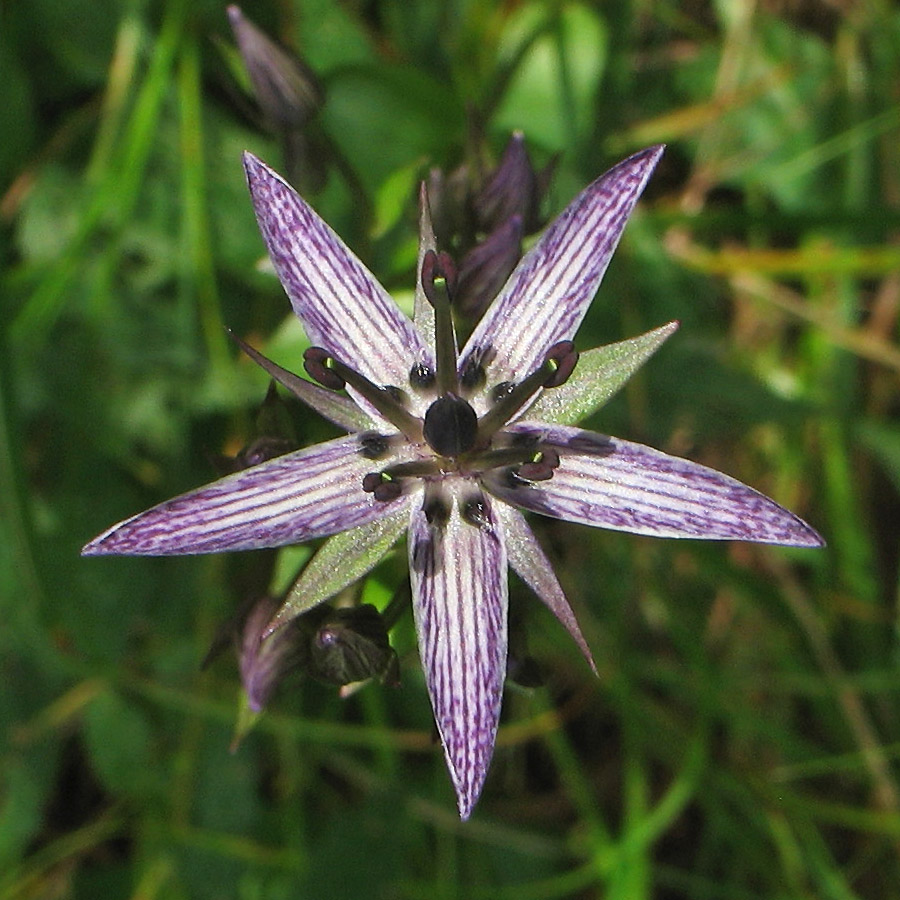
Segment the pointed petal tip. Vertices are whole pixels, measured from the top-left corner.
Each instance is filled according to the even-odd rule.
[[[117,546],[116,534],[120,526],[124,523],[119,523],[105,531],[90,541],[80,550],[80,557],[91,557],[111,555],[126,555]]]
[[[260,177],[266,174],[275,174],[262,160],[249,150],[242,151],[242,161],[248,180],[252,178]]]
[[[648,180],[667,147],[663,144],[657,144],[640,150],[628,157],[610,170],[607,175],[618,170],[638,170],[642,172],[644,183]],[[638,194],[643,190],[642,186],[637,192]]]
[[[468,821],[473,811],[478,799],[478,794],[471,796],[457,793],[457,803],[460,820],[464,822]]]
[[[230,4],[226,9],[226,13],[230,22],[233,27],[237,27],[243,20],[242,10],[235,4]]]
[[[783,542],[783,546],[794,546],[802,548],[817,549],[827,546],[826,542],[822,536],[813,528],[801,519],[797,518],[797,525],[796,534],[791,536],[791,540]]]
[[[242,155],[242,161],[247,181],[252,194],[256,185],[265,182],[275,181],[284,185],[294,194],[294,189],[273,169],[259,157],[249,150],[243,150]]]
[[[422,667],[461,818],[468,818],[481,793],[491,761],[500,715],[507,657],[507,610],[508,606],[507,559],[502,524],[493,511],[497,507],[484,497],[485,511],[484,527],[477,527],[462,518],[459,501],[468,498],[468,487],[453,491],[450,519],[439,531],[433,530],[421,508],[415,506],[410,517],[408,545],[411,571],[412,601]]]
[[[654,165],[662,156],[666,149],[666,144],[662,143],[652,145],[638,152],[631,157],[631,159],[642,157],[646,157],[653,160],[652,161]]]
[[[453,788],[456,793],[456,807],[459,811],[459,817],[461,821],[466,822],[472,814],[479,799],[487,777],[490,755],[484,766],[476,766],[474,771],[470,768],[458,771],[451,764],[449,752],[447,758],[447,764],[450,768],[450,776],[453,782]]]

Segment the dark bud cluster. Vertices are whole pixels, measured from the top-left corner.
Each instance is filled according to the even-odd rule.
[[[216,467],[226,475],[249,468],[297,449],[298,443],[287,406],[278,393],[274,382],[271,382],[265,398],[257,413],[255,427],[255,437],[233,457],[220,456],[214,460]]]
[[[540,215],[540,202],[549,185],[555,166],[555,160],[539,172],[535,170],[529,155],[521,132],[515,132],[510,139],[499,164],[488,176],[474,200],[474,206],[479,224],[483,230],[489,232],[501,226],[513,216],[521,216],[525,233],[530,234],[540,229],[542,222]]]
[[[543,226],[540,209],[555,168],[555,160],[540,170],[535,169],[526,148],[523,135],[517,132],[511,137],[497,166],[485,173],[479,160],[486,154],[483,134],[475,133],[473,137],[475,162],[466,163],[450,173],[433,170],[428,177],[428,194],[436,236],[440,246],[451,248],[459,261],[459,279],[452,299],[457,312],[474,324],[497,294],[521,258],[523,236],[535,233]]]
[[[460,261],[457,289],[455,296],[455,306],[461,315],[471,318],[480,315],[486,305],[485,298],[491,299],[497,295],[522,256],[523,221],[521,215],[513,215],[465,254]]]
[[[336,608],[328,604],[320,604],[270,634],[266,631],[279,606],[279,600],[266,596],[253,604],[244,622],[239,639],[240,673],[249,706],[257,712],[265,707],[281,683],[290,675],[307,675],[326,683],[340,686],[377,677],[392,684],[397,683],[397,658],[389,642],[387,625],[377,609],[369,604],[354,607]]]

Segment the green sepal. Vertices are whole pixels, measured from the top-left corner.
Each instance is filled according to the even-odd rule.
[[[233,333],[229,331],[231,337],[243,351],[250,358],[276,381],[325,418],[351,433],[358,433],[373,428],[374,424],[373,420],[351,400],[345,396],[326,389],[303,378],[278,365]]]
[[[422,271],[425,254],[431,251],[437,253],[437,243],[434,231],[428,194],[424,183],[421,183],[419,193],[419,244],[417,260],[413,322],[419,330],[427,346],[435,347],[435,316],[433,307],[427,299],[422,281]]]
[[[257,723],[264,711],[255,711],[250,706],[246,691],[242,689],[238,696],[238,708],[232,740],[229,748],[232,753],[236,752],[243,741]]]
[[[581,353],[575,370],[570,378],[560,387],[545,390],[523,416],[526,420],[553,424],[570,425],[577,423],[603,406],[647,360],[666,339],[677,330],[679,323],[673,322],[635,338],[597,348]]]
[[[312,558],[290,590],[285,601],[273,619],[269,628],[270,632],[334,595],[369,572],[387,553],[408,525],[409,512],[406,504],[398,504],[398,509],[372,522],[334,535],[326,540]]]

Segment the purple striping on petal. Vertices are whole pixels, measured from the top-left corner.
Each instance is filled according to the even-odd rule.
[[[412,507],[409,544],[414,611],[422,661],[432,705],[463,818],[467,819],[482,789],[493,750],[499,718],[507,650],[507,562],[503,535],[497,520],[491,528],[480,528],[464,522],[454,502],[449,520],[440,533],[428,525],[422,507]]]
[[[514,426],[509,430],[536,435],[559,450],[562,462],[550,481],[512,488],[499,476],[490,476],[487,486],[504,500],[525,509],[574,522],[656,536],[743,540],[801,546],[819,546],[822,542],[818,534],[795,515],[753,489],[713,469],[637,444],[561,426],[541,426],[530,425]]]
[[[386,513],[385,505],[362,491],[360,482],[373,463],[360,454],[358,437],[342,438],[270,460],[173,499],[116,525],[84,547],[82,554],[159,555],[190,554],[273,547],[324,536],[373,521]],[[410,458],[408,454],[394,454],[392,462]]]
[[[368,377],[377,384],[403,385],[413,362],[433,363],[432,355],[415,327],[371,274],[333,231],[291,187],[256,157],[245,153],[245,167],[260,229],[277,273],[312,343],[321,346]]]
[[[599,178],[576,198],[544,234],[537,244],[523,259],[468,341],[460,359],[460,373],[470,358],[490,347],[494,356],[490,371],[490,381],[518,380],[537,365],[548,347],[560,340],[573,337],[597,289],[634,205],[662,152],[662,147],[654,147],[635,154]]]

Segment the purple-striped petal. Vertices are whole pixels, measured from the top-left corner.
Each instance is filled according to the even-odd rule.
[[[596,674],[597,670],[589,647],[581,631],[574,613],[561,587],[551,564],[524,517],[518,510],[503,502],[494,506],[502,522],[509,564],[529,587],[547,606],[569,633]]]
[[[283,179],[252,154],[244,153],[244,164],[259,226],[277,274],[313,345],[322,347],[378,384],[400,386],[407,383],[411,366],[419,361],[433,366],[433,357],[418,331],[368,270],[333,231]]]
[[[553,517],[594,526],[655,536],[742,540],[796,546],[822,546],[822,538],[801,519],[757,491],[728,476],[701,465],[645,446],[568,427],[521,423],[508,430],[532,435],[559,451],[561,462],[549,481],[513,487],[499,472],[488,477],[485,484],[498,496],[516,506]]]
[[[472,359],[489,361],[487,384],[519,380],[541,363],[547,349],[558,341],[573,337],[598,287],[631,212],[663,150],[659,145],[639,152],[607,172],[576,197],[523,258],[467,342],[460,359],[460,373]]]
[[[193,554],[275,547],[321,537],[368,523],[396,508],[403,498],[384,504],[362,490],[362,478],[377,465],[359,453],[359,437],[349,436],[275,458],[168,501],[117,524],[84,547],[82,555],[160,555]],[[398,452],[393,460],[379,460],[378,467],[404,458]]]
[[[421,658],[431,702],[457,798],[461,818],[467,819],[481,791],[491,760],[499,718],[507,654],[507,561],[502,529],[486,497],[487,510],[482,528],[462,520],[457,502],[453,502],[448,522],[441,528],[429,525],[422,507],[414,505],[410,523],[409,550],[414,612]],[[456,486],[462,500],[462,491],[472,489],[460,483]]]

